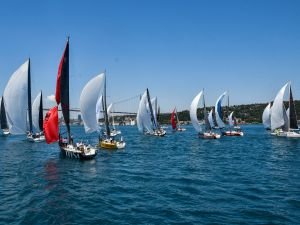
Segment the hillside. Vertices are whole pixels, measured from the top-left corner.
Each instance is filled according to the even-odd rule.
[[[261,123],[262,121],[261,117],[264,109],[267,105],[269,103],[255,103],[257,104],[238,105],[230,106],[229,108],[229,112],[235,111],[234,112],[234,116],[240,121],[242,121],[246,123]],[[178,112],[178,114],[180,121],[190,121],[189,111],[185,109],[185,111]],[[170,119],[171,113],[165,113],[160,115],[159,122],[162,123],[170,123]],[[300,101],[296,99],[295,104],[298,120],[300,117]],[[198,116],[199,118],[203,118],[203,109],[198,109]],[[228,110],[227,107],[223,107],[223,111],[225,115],[229,115],[227,113]],[[207,107],[207,111],[209,112],[211,108],[212,107]],[[288,107],[288,102],[285,103],[286,107],[287,109]]]

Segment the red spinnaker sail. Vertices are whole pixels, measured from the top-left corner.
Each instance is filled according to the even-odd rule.
[[[171,115],[171,120],[172,128],[175,129],[176,129],[176,122],[175,113],[175,109],[174,109]]]
[[[43,126],[45,137],[47,144],[49,144],[58,141],[59,137],[58,118],[58,106],[55,106],[47,112],[43,125]]]

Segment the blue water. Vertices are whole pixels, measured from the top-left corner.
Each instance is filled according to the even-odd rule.
[[[90,161],[61,158],[57,144],[48,145],[44,143],[29,143],[22,137],[0,137],[0,224],[169,224],[299,224],[300,220],[300,140],[272,137],[260,126],[244,126],[245,137],[223,137],[219,140],[208,140],[198,139],[192,127],[188,127],[186,132],[172,134],[169,130],[167,137],[162,138],[139,135],[136,127],[120,127],[127,142],[126,149],[114,151],[101,150],[95,159]],[[85,136],[83,127],[72,127],[74,139]],[[91,143],[96,143],[97,136],[93,135],[88,137]]]

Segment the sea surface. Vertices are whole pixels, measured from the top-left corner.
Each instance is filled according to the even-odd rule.
[[[100,150],[94,160],[83,161],[61,157],[58,144],[30,143],[22,136],[0,137],[0,224],[159,224],[300,224],[300,140],[292,140],[270,136],[261,125],[248,125],[243,127],[245,137],[223,137],[218,140],[200,140],[191,126],[187,126],[187,131],[174,133],[169,128],[165,137],[142,136],[135,127],[119,127],[127,144],[125,150]],[[82,126],[73,126],[72,131],[75,141],[83,138],[96,145],[98,139],[97,135],[85,135]]]

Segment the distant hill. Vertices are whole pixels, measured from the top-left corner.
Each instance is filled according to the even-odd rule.
[[[261,123],[262,121],[262,115],[263,111],[267,105],[269,103],[254,103],[256,104],[238,105],[234,105],[229,107],[229,112],[230,112],[234,111],[234,115],[240,122],[251,123]],[[185,111],[178,112],[178,116],[180,120],[181,121],[190,121],[189,111],[187,110],[183,110]],[[160,115],[159,122],[165,124],[166,124],[170,123],[170,119],[171,113],[164,113]],[[300,119],[300,101],[296,99],[295,104],[297,115],[297,119]],[[203,118],[203,109],[198,109],[198,118]],[[223,111],[224,115],[228,115],[228,111],[227,106],[223,107]],[[212,107],[207,107],[207,111],[209,112],[211,108]],[[285,102],[286,108],[288,108],[288,102]]]

